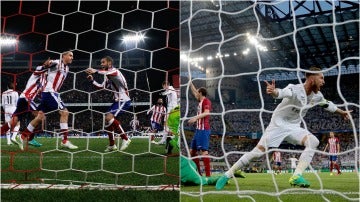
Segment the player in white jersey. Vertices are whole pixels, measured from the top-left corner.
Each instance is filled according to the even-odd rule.
[[[324,149],[324,153],[328,147],[329,148],[329,152],[330,156],[329,155],[330,165],[330,175],[333,175],[332,171],[334,167],[337,169],[337,175],[340,175],[341,173],[340,168],[336,161],[337,161],[337,156],[340,151],[340,143],[339,138],[335,137],[335,136],[334,132],[330,132],[330,138],[328,138],[328,141]]]
[[[158,97],[157,104],[152,106],[147,112],[147,114],[152,113],[150,120],[151,121],[152,133],[156,133],[163,130],[163,127],[162,122],[164,122],[165,121],[166,109],[163,105],[163,99]],[[153,143],[158,144],[154,139],[155,138],[154,135],[151,135],[150,139],[152,144]]]
[[[109,144],[105,150],[105,152],[116,151],[117,149],[115,142],[114,136],[113,132],[119,134],[123,141],[120,150],[125,150],[129,145],[131,141],[125,133],[116,117],[121,114],[131,106],[131,100],[129,96],[127,84],[126,80],[122,73],[117,69],[113,65],[113,60],[110,56],[106,56],[101,59],[101,63],[102,69],[98,70],[92,68],[88,68],[85,72],[89,74],[87,78],[90,80],[93,85],[100,89],[102,88],[109,89],[113,92],[113,102],[105,116],[105,120],[104,127],[108,132]],[[95,73],[105,75],[105,79],[103,83],[100,84],[96,82],[91,74]]]
[[[19,92],[15,91],[15,87],[13,82],[9,82],[7,88],[8,86],[8,89],[2,93],[2,99],[1,103],[4,110],[5,124],[6,124],[11,121],[12,116],[16,109],[16,104],[19,97],[18,93]],[[19,130],[20,124],[20,122],[18,122],[14,128],[15,129],[6,131],[6,134],[7,144],[10,145],[12,144],[11,139],[15,140],[17,134]]]
[[[135,134],[137,130],[137,129],[139,126],[139,120],[138,120],[136,115],[135,114],[133,120],[130,121],[130,125],[132,128],[132,133]]]
[[[73,58],[73,51],[67,51],[62,53],[62,60],[51,60],[49,67],[47,70],[47,76],[45,85],[43,90],[41,94],[41,102],[38,108],[39,110],[38,114],[29,124],[22,134],[21,140],[25,140],[34,133],[34,129],[40,124],[45,117],[45,113],[51,112],[52,111],[59,110],[60,120],[60,130],[63,136],[61,143],[61,146],[71,149],[77,149],[78,147],[72,144],[68,139],[68,119],[69,113],[65,105],[62,101],[60,97],[59,91],[63,83],[66,78],[69,71],[69,66],[72,62]]]
[[[274,151],[273,154],[272,159],[274,163],[274,166],[275,174],[280,174],[281,172],[281,164],[282,160],[281,153],[278,151]]]
[[[293,157],[289,158],[289,159],[291,163],[291,167],[292,173],[294,173],[294,169],[295,170],[297,166],[296,165],[297,160],[298,161],[297,157],[296,159],[294,154]]]
[[[159,144],[165,144],[165,143],[167,139],[168,130],[169,132],[167,125],[167,121],[168,115],[172,109],[173,110],[178,104],[178,102],[177,93],[173,86],[172,87],[168,81],[164,81],[162,84],[163,89],[165,89],[165,92],[162,93],[162,95],[166,96],[167,106],[167,113],[165,118],[164,127],[165,131],[166,131],[163,135],[162,139],[157,143]]]
[[[309,72],[305,74],[306,80],[304,84],[298,84],[296,85],[290,84],[283,89],[275,88],[275,81],[273,80],[271,84],[266,81],[266,93],[271,95],[277,99],[282,99],[282,102],[278,105],[274,111],[269,125],[265,131],[256,147],[251,151],[245,154],[221,177],[217,183],[216,188],[221,190],[225,185],[229,178],[233,176],[234,171],[245,166],[253,159],[262,156],[267,149],[271,147],[277,147],[285,140],[290,143],[305,146],[305,149],[300,156],[298,165],[293,175],[289,180],[289,183],[294,186],[309,187],[310,183],[303,178],[302,174],[309,165],[314,155],[316,149],[319,143],[318,139],[306,129],[301,127],[302,119],[310,108],[316,105],[322,106],[322,107],[331,112],[335,112],[343,116],[345,120],[349,120],[351,111],[344,111],[340,109],[333,103],[324,99],[320,89],[325,83],[323,74],[319,68],[311,67]]]
[[[34,101],[35,97],[41,92],[46,81],[46,72],[50,65],[51,59],[47,59],[41,66],[37,66],[28,80],[25,88],[20,95],[16,105],[16,109],[14,112],[11,120],[2,126],[1,133],[10,129],[11,131],[15,130],[16,126],[25,114],[31,112],[35,118],[37,115],[37,105]],[[35,133],[29,136],[29,145],[39,147],[43,144],[38,143],[34,138]],[[23,149],[23,145],[20,138],[14,137],[10,140],[15,144],[19,145],[20,149]],[[19,141],[15,140],[19,138]]]

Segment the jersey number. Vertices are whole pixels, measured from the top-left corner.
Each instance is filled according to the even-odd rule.
[[[8,105],[12,105],[12,96],[6,96],[7,98],[7,103]]]

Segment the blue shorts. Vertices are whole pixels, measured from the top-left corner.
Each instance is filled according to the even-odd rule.
[[[158,131],[162,131],[163,130],[163,126],[160,124],[156,122],[152,121],[151,124],[153,130],[156,129]]]
[[[114,102],[111,106],[108,111],[108,113],[110,113],[114,115],[116,117],[121,114],[125,112],[124,111],[130,108],[131,104],[131,100],[124,102]]]
[[[16,110],[14,111],[13,115],[15,115],[19,117],[19,119],[28,112],[36,111],[37,109],[37,105],[32,101],[27,101],[26,98],[19,98],[17,102]]]
[[[329,158],[330,161],[336,161],[337,160],[337,156],[335,155],[330,155]]]
[[[278,166],[281,166],[281,162],[276,162],[274,163]]]
[[[199,151],[201,150],[204,151],[208,151],[209,147],[210,137],[210,130],[196,130],[196,131],[191,143],[191,149]]]
[[[59,93],[49,92],[42,92],[41,97],[41,102],[38,108],[40,112],[41,111],[43,111],[45,113],[56,110],[62,110],[66,108],[60,97]]]

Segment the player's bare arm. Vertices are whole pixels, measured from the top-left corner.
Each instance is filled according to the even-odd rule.
[[[350,113],[354,110],[351,110],[345,111],[338,108],[335,112],[341,115],[345,120],[349,120],[350,118]]]
[[[43,66],[42,64],[43,68],[49,68],[51,66],[53,61],[50,59],[50,56],[43,64]]]
[[[192,118],[188,121],[189,124],[193,124],[194,123],[199,119],[203,118],[209,115],[210,115],[210,111],[209,109],[205,109],[204,112]]]
[[[266,93],[274,97],[278,97],[279,94],[278,91],[275,86],[275,80],[273,79],[271,84],[267,81],[265,79],[266,86],[267,84],[266,89]]]
[[[189,79],[190,83],[190,87],[193,94],[196,98],[197,99],[199,99],[200,95],[198,91],[194,85],[193,84],[190,78]]]
[[[88,74],[93,74],[97,72],[97,70],[93,68],[90,67],[84,71]]]

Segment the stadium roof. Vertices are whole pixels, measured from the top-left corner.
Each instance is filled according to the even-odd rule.
[[[217,54],[234,65],[240,66],[243,71],[257,70],[259,65],[257,55],[249,36],[257,39],[256,43],[261,44],[265,51],[259,51],[262,68],[271,67],[284,67],[293,68],[297,67],[297,58],[299,58],[299,66],[304,69],[314,65],[323,68],[333,66],[342,61],[341,65],[359,64],[359,58],[353,59],[348,57],[359,57],[359,3],[354,1],[335,1],[333,6],[331,1],[270,1],[247,1],[208,1],[181,2],[181,52],[188,54],[191,46],[191,54],[186,56],[193,58],[201,58],[202,63],[213,63]],[[191,41],[189,37],[191,33]]]

